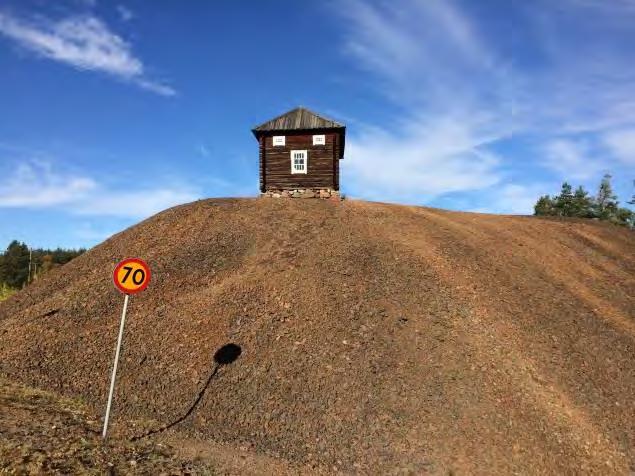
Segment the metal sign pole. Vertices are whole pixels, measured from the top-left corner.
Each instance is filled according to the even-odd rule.
[[[120,352],[124,329],[125,324],[125,320],[129,298],[129,294],[125,294],[124,303],[122,314],[115,357],[112,372],[110,388],[103,428],[102,437],[104,439],[106,438],[109,418],[114,391],[116,375]]]

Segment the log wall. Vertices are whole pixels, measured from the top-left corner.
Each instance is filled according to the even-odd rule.
[[[318,131],[302,132],[272,133],[259,137],[260,157],[260,189],[262,193],[268,190],[315,189],[339,189],[339,162],[338,158],[339,146],[339,133],[331,131],[327,132]],[[291,158],[290,154],[292,150],[308,150],[308,168],[306,174],[291,174]],[[313,134],[325,134],[325,145],[313,145]],[[285,146],[273,146],[273,135],[285,135]]]

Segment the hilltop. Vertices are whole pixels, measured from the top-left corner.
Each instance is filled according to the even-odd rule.
[[[147,440],[171,434],[236,447],[318,472],[407,473],[487,472],[620,474],[635,470],[635,343],[635,235],[628,230],[597,222],[464,213],[357,201],[214,199],[171,208],[116,235],[0,304],[0,371],[6,378],[71,397],[81,397],[95,412],[103,412],[122,302],[110,279],[115,263],[126,256],[141,256],[152,266],[153,280],[147,291],[131,299],[113,416],[124,437],[135,437],[173,424],[168,430],[150,435]],[[230,342],[241,348],[234,363],[216,366],[214,352]],[[131,420],[147,422],[141,426],[120,424]]]

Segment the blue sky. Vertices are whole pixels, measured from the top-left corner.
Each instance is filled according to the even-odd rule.
[[[635,163],[635,2],[631,0],[487,1],[434,0],[305,2],[80,0],[0,2],[0,249],[15,237],[34,246],[89,246],[171,205],[213,196],[255,196],[257,192],[257,146],[249,128],[300,104],[347,123],[347,150],[342,164],[341,188],[349,197],[492,213],[530,213],[539,194],[556,192],[565,178],[594,192],[603,174],[610,171],[622,202],[632,196]]]

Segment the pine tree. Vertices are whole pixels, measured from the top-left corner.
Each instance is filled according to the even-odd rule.
[[[592,200],[587,191],[580,185],[576,190],[573,196],[572,211],[572,216],[583,218],[589,218],[593,216],[592,208],[593,204]]]
[[[590,197],[587,191],[580,185],[573,193],[572,186],[565,181],[562,185],[560,194],[552,197],[548,195],[541,196],[534,206],[534,216],[559,216],[583,218],[597,218],[617,224],[635,228],[635,211],[626,208],[620,207],[611,185],[611,175],[606,174],[601,181],[596,197]],[[635,195],[628,203],[635,204]]]
[[[594,202],[594,215],[603,220],[609,220],[615,218],[619,207],[618,206],[617,197],[613,192],[611,184],[611,174],[605,174],[600,184],[597,195]]]
[[[635,228],[635,212],[632,211],[626,208],[621,207],[617,209],[617,210],[613,221],[617,224],[627,226],[631,228]]]
[[[0,281],[13,288],[19,288],[25,284],[28,278],[29,256],[29,248],[23,243],[19,243],[16,239],[9,244],[6,251],[0,260]]]
[[[540,197],[534,207],[534,215],[539,216],[551,216],[555,214],[555,210],[554,203],[552,199],[549,195],[545,195]]]
[[[565,182],[562,185],[560,194],[555,197],[555,208],[558,215],[563,216],[573,216],[573,205],[574,197],[572,191],[572,187],[569,183]]]

